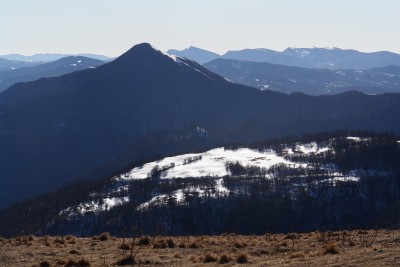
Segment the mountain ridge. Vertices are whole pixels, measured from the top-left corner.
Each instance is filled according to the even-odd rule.
[[[357,90],[369,94],[379,94],[387,92],[392,92],[396,93],[400,92],[400,66],[390,66],[364,70],[341,70],[313,69],[281,65],[265,62],[255,62],[220,58],[204,64],[203,66],[233,82],[255,87],[261,90],[272,90],[286,93],[301,92],[312,95],[331,94],[341,93],[351,90]]]
[[[72,56],[79,56],[91,58],[103,61],[107,61],[112,59],[112,58],[102,55],[95,54],[89,53],[71,54],[55,53],[41,53],[35,54],[28,56],[20,54],[14,53],[15,54],[0,55],[0,58],[29,62],[48,62],[57,60],[65,57]]]
[[[220,57],[220,55],[216,53],[199,48],[192,46],[190,46],[190,47],[180,51],[175,49],[171,49],[167,51],[167,53],[181,57],[183,57],[194,60],[199,63],[202,64],[210,61],[219,57]]]
[[[234,50],[229,51],[218,57],[227,59],[244,60],[258,62],[267,62],[281,65],[302,67],[306,68],[329,69],[333,70],[346,69],[358,69],[362,70],[379,67],[385,67],[389,65],[400,65],[400,55],[389,51],[366,52],[362,52],[352,49],[328,48],[293,48],[289,47],[282,51],[277,51],[265,48]],[[190,50],[176,51],[178,50],[169,50],[172,54],[176,53],[177,55],[186,51],[188,57],[206,63],[202,57],[190,52]],[[208,61],[208,62],[217,58],[215,57]],[[210,51],[205,52],[212,53]]]
[[[50,62],[41,64],[36,66],[30,67],[24,67],[12,70],[4,71],[0,71],[0,80],[3,81],[4,85],[0,85],[0,92],[5,90],[12,85],[18,82],[26,82],[36,80],[41,78],[45,78],[63,75],[68,73],[85,69],[99,67],[97,66],[101,65],[105,62],[98,60],[81,56],[69,56]]]
[[[262,92],[254,88],[230,83],[191,60],[170,56],[156,50],[147,43],[135,46],[115,60],[98,67],[51,78],[46,78],[31,82],[15,84],[0,95],[0,145],[4,152],[0,156],[0,176],[5,178],[0,193],[0,203],[4,206],[18,200],[49,191],[94,171],[107,163],[109,172],[117,171],[120,167],[119,162],[113,162],[119,155],[126,154],[125,161],[134,161],[142,158],[176,151],[183,153],[190,149],[200,149],[223,142],[250,141],[287,135],[346,129],[353,129],[400,132],[400,95],[395,94],[375,96],[353,93],[331,96],[316,97],[298,94],[286,95],[282,93],[266,91]],[[192,135],[183,143],[184,131],[198,126],[208,130],[208,136]],[[168,146],[169,141],[174,140],[174,146]],[[152,148],[147,155],[146,148]]]

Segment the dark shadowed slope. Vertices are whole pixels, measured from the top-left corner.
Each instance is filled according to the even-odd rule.
[[[117,59],[94,69],[88,69],[58,77],[41,79],[33,82],[15,84],[0,95],[0,146],[2,150],[0,157],[0,176],[2,180],[0,191],[1,205],[5,206],[16,200],[22,199],[48,191],[110,163],[121,154],[129,155],[130,162],[147,155],[146,147],[152,146],[152,155],[168,153],[170,148],[161,145],[159,149],[153,143],[155,134],[177,132],[201,126],[210,133],[197,144],[191,145],[189,149],[205,147],[210,137],[215,144],[219,141],[247,141],[293,134],[344,129],[357,129],[400,132],[400,95],[392,94],[369,96],[353,92],[333,96],[313,97],[300,94],[287,95],[274,92],[262,92],[253,88],[230,83],[195,62],[166,55],[146,44],[141,44],[134,47]],[[116,171],[121,166],[111,164],[107,168]]]

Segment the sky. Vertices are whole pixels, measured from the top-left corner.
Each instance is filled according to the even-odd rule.
[[[385,50],[400,53],[400,0],[0,0],[0,54],[18,53],[28,55],[39,53],[95,53],[110,56],[118,56],[135,44],[147,42],[164,51],[172,48],[181,50],[190,46],[195,46],[222,54],[229,50],[238,50],[246,48],[267,48],[281,51],[288,47],[337,47],[345,49],[355,49],[368,52]]]

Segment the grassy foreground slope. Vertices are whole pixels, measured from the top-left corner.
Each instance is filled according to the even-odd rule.
[[[115,238],[106,233],[90,238],[79,238],[72,236],[55,237],[51,236],[38,237],[28,236],[23,236],[12,239],[0,239],[0,266],[129,266],[133,265],[144,266],[232,266],[236,265],[259,266],[400,266],[400,230],[357,230],[355,231],[327,232],[295,233],[289,234],[267,234],[259,236],[245,236],[230,234],[225,234],[218,236],[198,236],[168,237],[164,236],[128,238]]]

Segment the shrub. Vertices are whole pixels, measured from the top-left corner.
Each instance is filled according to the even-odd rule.
[[[123,243],[125,244],[121,244],[119,247],[119,249],[124,250],[130,250],[131,249],[130,245]]]
[[[166,244],[165,240],[161,239],[163,240],[159,240],[153,244],[153,248],[158,249],[156,248],[160,249],[164,249],[167,248],[167,242]]]
[[[88,262],[86,259],[81,259],[77,262],[76,262],[73,260],[69,260],[65,266],[66,267],[85,267],[90,266],[89,260]]]
[[[217,257],[213,255],[209,254],[206,254],[203,259],[203,261],[204,263],[215,262],[217,261]]]
[[[221,264],[223,264],[227,263],[231,261],[231,257],[230,259],[226,254],[223,254],[220,258],[218,262]]]
[[[65,242],[63,238],[59,238],[57,237],[54,241],[54,243],[61,244],[65,244]]]
[[[177,253],[175,253],[174,256],[174,258],[178,258],[178,259],[183,257]]]
[[[60,265],[65,266],[67,263],[67,261],[63,259],[60,259],[56,261],[56,265]]]
[[[331,244],[327,244],[323,246],[322,253],[323,255],[330,254],[339,254],[339,252],[335,243],[329,243]]]
[[[105,232],[101,234],[100,235],[98,238],[100,241],[105,241],[109,239],[110,237],[109,233]]]
[[[236,262],[240,264],[244,264],[248,262],[248,256],[246,254],[242,253],[243,254],[239,254],[236,258]]]
[[[189,247],[189,248],[196,249],[198,248],[198,245],[194,242],[190,244]]]
[[[174,248],[175,246],[175,245],[174,241],[170,238],[168,238],[167,242],[167,246],[170,248]]]
[[[43,261],[38,265],[41,267],[50,267],[51,266],[49,262],[47,261]]]
[[[118,263],[115,263],[119,266],[134,265],[135,263],[135,259],[134,261],[133,257],[126,257],[128,258],[124,258],[116,262]]]
[[[74,236],[70,235],[67,235],[65,238],[69,244],[76,244],[76,240]]]
[[[78,251],[74,249],[72,250],[71,251],[70,249],[69,254],[80,254],[79,251]]]
[[[244,244],[241,244],[237,242],[234,244],[235,249],[236,248],[243,248],[247,245]]]
[[[141,237],[139,240],[139,245],[149,245],[150,243],[150,238],[147,236],[143,236],[145,237]]]

